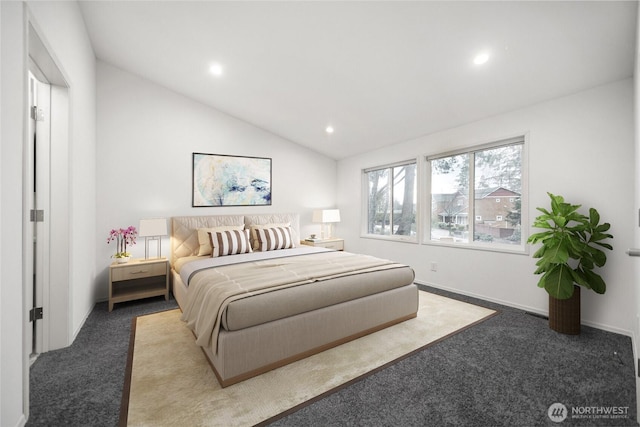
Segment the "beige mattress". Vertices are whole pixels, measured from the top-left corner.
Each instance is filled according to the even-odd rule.
[[[227,306],[222,318],[222,326],[225,330],[232,331],[241,329],[326,307],[370,295],[405,286],[413,282],[414,276],[413,270],[408,267],[364,273],[311,283],[260,294],[234,301]]]

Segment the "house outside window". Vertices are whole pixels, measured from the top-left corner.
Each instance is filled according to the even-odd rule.
[[[416,221],[417,211],[417,163],[415,159],[407,162],[367,169],[363,171],[363,183],[366,194],[366,228],[363,235],[370,237],[388,238],[406,241],[417,241],[417,225]]]
[[[525,251],[522,229],[523,197],[523,183],[526,179],[524,136],[462,150],[427,157],[427,178],[430,182],[430,214],[425,243],[451,243],[480,248],[503,249],[510,251]],[[469,222],[467,218],[474,218],[474,222]]]

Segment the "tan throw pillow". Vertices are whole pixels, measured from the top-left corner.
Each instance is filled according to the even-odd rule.
[[[258,245],[257,251],[267,251],[291,248],[295,247],[295,244],[292,238],[292,232],[291,227],[275,227],[271,228],[261,228],[256,230]]]
[[[257,230],[262,229],[269,228],[286,227],[290,227],[290,222],[285,223],[273,223],[258,225],[250,225],[251,235],[251,242],[253,250],[258,250],[258,243],[259,245],[257,234]]]
[[[199,250],[197,255],[199,256],[212,255],[212,248],[209,233],[221,231],[240,230],[244,230],[244,225],[238,225],[234,226],[219,226],[207,228],[198,228],[198,234]]]
[[[209,233],[212,249],[211,257],[215,257],[252,252],[249,237],[249,230],[233,230],[229,231],[221,231]]]

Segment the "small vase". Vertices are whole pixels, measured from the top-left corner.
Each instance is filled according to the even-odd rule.
[[[123,264],[129,262],[130,258],[131,257],[120,257],[115,259],[118,264]]]

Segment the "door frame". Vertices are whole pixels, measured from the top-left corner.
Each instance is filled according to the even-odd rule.
[[[71,85],[67,74],[61,66],[47,40],[41,36],[42,32],[26,7],[26,39],[29,64],[25,64],[24,76],[27,83],[29,67],[36,67],[50,84],[50,117],[49,170],[46,177],[46,189],[49,194],[47,202],[45,217],[48,221],[44,223],[49,238],[44,249],[43,275],[48,279],[44,283],[42,305],[46,324],[43,320],[43,351],[66,347],[71,344],[73,336],[71,320],[72,305],[70,287],[71,280],[69,259],[71,227],[70,166],[70,127]],[[31,342],[27,339],[32,326],[29,320],[29,311],[33,302],[29,297],[33,271],[33,246],[26,244],[23,259],[23,294],[24,298],[23,351],[23,397],[25,416],[29,415],[29,387]],[[22,226],[24,242],[28,242],[29,230],[32,226],[28,209],[29,199],[28,188],[30,179],[27,175],[33,172],[29,165],[29,138],[25,137],[23,152],[23,221]],[[29,88],[25,87],[25,97],[28,102]],[[30,114],[28,110],[23,114]]]

